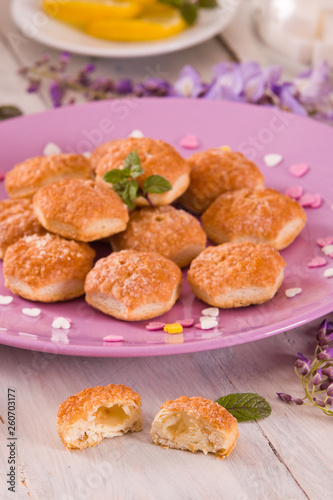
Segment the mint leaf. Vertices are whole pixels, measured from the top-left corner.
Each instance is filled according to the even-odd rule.
[[[141,165],[135,164],[130,169],[130,174],[132,178],[135,178],[144,173],[144,171]]]
[[[197,19],[198,15],[198,9],[199,11],[198,5],[190,3],[184,3],[179,9],[182,16],[189,26],[193,25]]]
[[[199,0],[198,3],[199,7],[202,8],[213,8],[217,7],[218,4],[216,0]]]
[[[131,176],[131,172],[129,168],[125,168],[121,170],[119,169],[113,169],[109,171],[104,174],[103,179],[107,182],[114,184],[119,183],[124,180]]]
[[[255,420],[268,417],[271,412],[271,407],[267,401],[261,396],[255,393],[233,393],[219,398],[216,402],[225,408],[236,418],[238,422],[251,420]]]
[[[145,194],[146,193],[158,193],[158,194],[166,192],[172,189],[172,185],[171,184],[165,177],[157,175],[152,175],[145,179],[143,189]]]
[[[124,161],[124,165],[126,169],[127,168],[131,169],[134,165],[138,165],[141,166],[141,162],[137,152],[138,151],[134,150],[127,155]]]
[[[14,117],[22,115],[22,111],[18,108],[15,106],[7,105],[3,106],[0,106],[0,121]]]
[[[128,181],[125,186],[124,190],[121,197],[124,202],[130,209],[134,209],[135,207],[135,200],[137,196],[139,187],[137,181],[133,180],[132,181]]]

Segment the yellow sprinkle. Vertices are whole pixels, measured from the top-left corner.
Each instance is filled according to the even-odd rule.
[[[221,146],[221,148],[220,149],[224,151],[231,151],[231,148],[228,146]]]
[[[171,334],[175,334],[183,332],[183,328],[181,324],[179,323],[174,323],[172,324],[166,324],[164,327],[164,331],[167,333]]]

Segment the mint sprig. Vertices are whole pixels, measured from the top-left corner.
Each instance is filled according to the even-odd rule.
[[[111,183],[113,189],[121,198],[126,205],[131,209],[135,209],[135,199],[141,196],[147,199],[150,205],[154,206],[149,198],[149,193],[164,193],[172,189],[172,185],[165,177],[157,175],[152,175],[146,178],[142,189],[135,179],[144,173],[139,156],[136,149],[128,154],[124,161],[124,169],[113,169],[105,173],[103,178],[107,182]]]
[[[222,397],[215,401],[225,408],[236,418],[238,422],[253,420],[256,420],[268,417],[271,413],[271,407],[267,401],[261,396],[255,393],[233,393]]]

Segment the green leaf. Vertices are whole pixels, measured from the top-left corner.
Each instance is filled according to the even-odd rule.
[[[198,9],[199,11],[198,5],[189,3],[184,3],[179,9],[181,14],[183,18],[187,23],[190,26],[194,24],[197,19],[198,15]]]
[[[133,179],[144,173],[144,171],[142,167],[141,168],[141,163],[140,165],[136,164],[137,165],[132,166],[130,170],[130,174]]]
[[[107,182],[114,184],[119,183],[131,176],[131,174],[130,169],[126,168],[125,168],[121,170],[119,169],[113,169],[109,171],[104,174],[103,179]]]
[[[141,166],[141,162],[137,152],[138,151],[134,150],[127,155],[124,161],[124,165],[126,169],[127,168],[131,169],[134,165],[138,165]]]
[[[124,190],[121,197],[124,202],[130,209],[134,209],[135,207],[135,200],[137,196],[139,187],[137,181],[133,180],[127,182]]]
[[[119,183],[116,183],[112,185],[112,188],[121,198],[122,196],[128,181],[127,180]]]
[[[271,407],[267,401],[261,396],[255,393],[233,393],[219,398],[216,402],[225,408],[236,418],[238,422],[251,420],[255,420],[268,417],[271,412]]]
[[[165,177],[157,175],[151,175],[145,179],[143,189],[145,194],[146,193],[164,193],[172,189],[172,185],[171,184]]]

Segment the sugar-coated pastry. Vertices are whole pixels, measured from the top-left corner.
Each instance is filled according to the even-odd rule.
[[[142,423],[141,400],[140,395],[127,386],[110,384],[106,386],[97,386],[93,388],[88,388],[70,397],[60,405],[57,416],[57,429],[63,443],[67,449],[82,449],[94,446],[98,444],[105,438],[112,438],[128,432],[140,431],[142,428]]]
[[[150,434],[155,444],[158,444],[168,448],[174,448],[194,452],[201,451],[206,454],[210,452],[215,454],[219,458],[225,458],[234,448],[239,434],[237,420],[224,408],[217,403],[201,397],[189,397],[183,396],[173,401],[167,401],[162,405],[160,410],[153,421]]]
[[[50,184],[40,189],[33,198],[33,202],[36,215],[43,226],[50,231],[67,238],[88,242],[107,237],[124,230],[129,219],[127,207],[118,195],[112,190],[91,180],[79,179],[64,179],[54,183]]]
[[[221,243],[229,241],[243,241],[248,240],[259,243],[268,243],[279,251],[291,244],[305,226],[306,220],[306,215],[304,210],[297,202],[273,189],[265,188],[264,189],[250,190],[244,189],[222,194],[215,200],[202,216],[203,227],[210,239],[216,243]]]
[[[28,159],[17,165],[5,175],[5,187],[8,193],[11,198],[19,198],[32,197],[41,187],[64,178],[86,178],[88,179],[92,177],[92,172],[89,160],[82,155],[72,154],[59,154],[51,156],[41,156]]]
[[[178,210],[170,206],[164,206],[153,208],[143,208],[132,213],[129,222],[125,231],[117,234],[111,238],[112,249],[117,250],[131,249],[139,251],[157,252],[173,261],[180,267],[185,267],[206,247],[206,235],[197,219],[183,210]]]
[[[3,259],[7,247],[14,243],[24,236],[35,234],[41,235],[46,233],[46,231],[39,222],[34,212],[31,200],[27,199],[8,199],[0,201],[0,259]]]
[[[168,179],[172,186],[171,190],[164,193],[158,194],[149,193],[149,197],[154,206],[171,204],[176,199],[184,193],[188,186],[190,181],[189,174],[190,169],[187,163],[172,146],[160,140],[155,140],[147,138],[136,139],[134,138],[129,138],[112,141],[102,145],[96,149],[91,158],[91,162],[94,167],[97,163],[96,170],[96,182],[104,182],[103,177],[106,172],[113,169],[122,169],[124,165],[124,161],[128,154],[136,150],[140,159],[144,173],[136,178],[141,188],[146,178],[152,175],[159,175]],[[148,201],[142,197],[136,198],[136,206],[145,206],[149,205]]]
[[[222,308],[232,308],[264,303],[273,297],[281,285],[284,277],[285,261],[273,247],[267,244],[257,244],[247,241],[239,243],[227,243],[212,247],[207,247],[197,258],[192,261],[187,278],[193,292],[199,299],[212,306]]]
[[[160,315],[170,310],[178,298],[182,283],[182,274],[178,266],[170,260],[156,253],[150,252],[137,252],[133,250],[124,250],[112,254],[105,258],[98,260],[95,266],[87,275],[85,286],[86,300],[89,304],[107,314],[119,319],[130,321],[146,320]]]
[[[87,274],[93,266],[93,260],[95,256],[95,252],[88,244],[70,241],[49,233],[43,236],[32,235],[22,238],[8,248],[5,254],[3,271],[5,280],[5,286],[15,294],[29,300],[45,302],[52,302],[63,301],[84,295],[84,281]]]
[[[187,161],[191,168],[190,177],[191,179],[189,187],[181,199],[182,204],[193,212],[200,213],[204,212],[213,201],[221,194],[225,192],[246,188],[252,189],[264,186],[264,178],[259,169],[255,164],[247,159],[242,153],[229,151],[218,148],[194,154]]]

